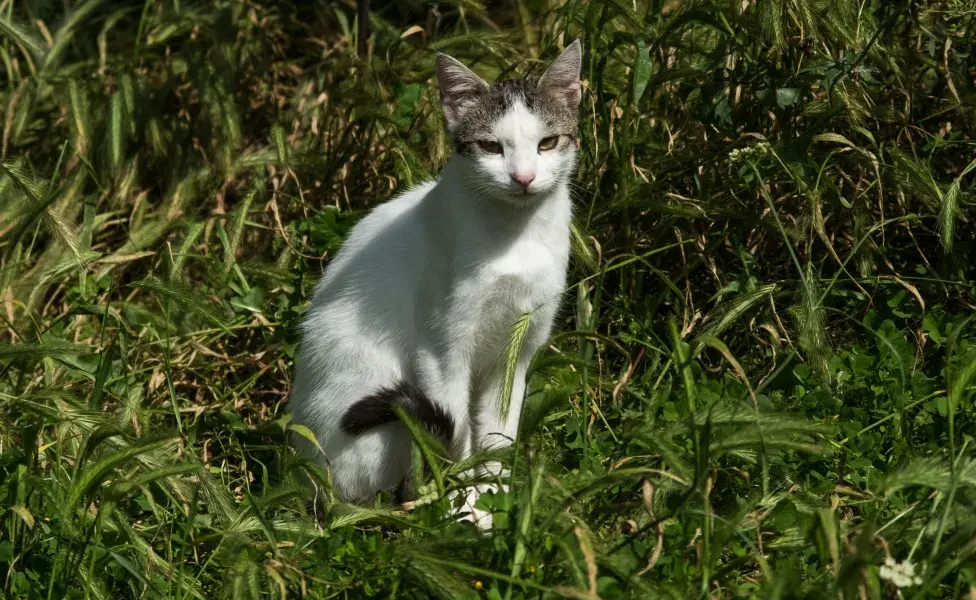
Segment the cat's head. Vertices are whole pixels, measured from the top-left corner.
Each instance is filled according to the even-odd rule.
[[[442,105],[456,152],[468,163],[462,175],[477,195],[488,195],[519,205],[527,204],[553,190],[567,179],[575,167],[579,104],[581,96],[580,75],[582,57],[581,46],[578,40],[571,43],[538,79],[500,80],[490,85],[454,58],[440,53],[437,59],[437,71]]]

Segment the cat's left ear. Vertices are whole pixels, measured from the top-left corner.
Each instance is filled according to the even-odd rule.
[[[436,60],[436,68],[442,105],[449,128],[453,129],[464,111],[478,95],[486,93],[489,89],[487,83],[457,60],[445,54],[439,53]]]
[[[568,46],[552,63],[538,81],[537,88],[541,93],[546,94],[565,104],[569,108],[575,109],[579,104],[581,97],[580,75],[582,62],[582,50],[580,41],[577,39]]]

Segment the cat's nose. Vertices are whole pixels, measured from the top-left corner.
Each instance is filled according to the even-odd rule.
[[[519,184],[522,188],[527,190],[530,184],[534,181],[535,177],[535,173],[522,173],[516,172],[511,175],[512,180]]]

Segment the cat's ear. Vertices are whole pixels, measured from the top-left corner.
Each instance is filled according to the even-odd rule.
[[[568,46],[551,64],[538,81],[537,88],[539,92],[554,98],[563,103],[569,108],[575,109],[579,104],[581,97],[580,75],[582,63],[582,50],[580,41],[577,39]]]
[[[488,91],[488,84],[457,60],[445,54],[439,53],[436,60],[436,68],[441,101],[444,112],[449,128],[453,128],[459,119],[462,112],[477,96]]]

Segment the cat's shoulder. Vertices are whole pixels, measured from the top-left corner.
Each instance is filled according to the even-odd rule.
[[[374,218],[385,219],[393,218],[405,212],[418,205],[431,191],[436,186],[437,180],[431,180],[419,184],[399,194],[388,201],[378,206],[372,211],[370,216],[378,215]]]
[[[409,219],[413,211],[430,192],[436,184],[436,181],[429,181],[417,185],[370,210],[368,214],[357,224],[351,234],[351,238],[370,238],[377,232],[405,219]]]

